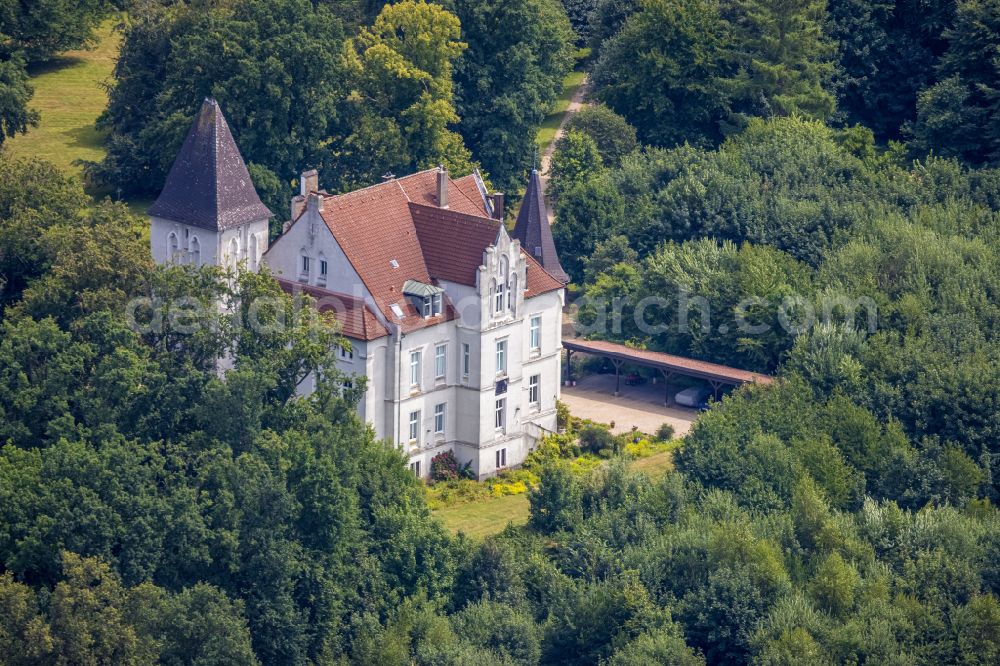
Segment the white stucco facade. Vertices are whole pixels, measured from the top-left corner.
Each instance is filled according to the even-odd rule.
[[[171,263],[201,265],[235,266],[244,261],[249,269],[257,270],[263,252],[267,249],[268,221],[264,219],[221,231],[215,231],[154,216],[151,220],[150,242],[153,259],[160,264]]]
[[[352,355],[339,361],[342,370],[367,377],[367,389],[358,407],[361,417],[370,423],[378,436],[396,444],[407,455],[414,473],[429,476],[433,456],[449,450],[480,479],[520,464],[544,433],[556,431],[556,403],[560,393],[562,289],[525,298],[526,264],[519,245],[501,226],[495,243],[484,252],[475,287],[443,281],[439,283],[457,315],[453,319],[406,331],[406,322],[385,316],[320,215],[314,198],[305,212],[270,248],[262,259],[276,276],[362,299],[391,334],[372,340],[351,339]],[[497,284],[513,285],[498,299]]]
[[[316,171],[304,172],[291,207],[293,221],[268,248],[268,221],[273,214],[262,204],[216,101],[206,98],[157,199],[151,207],[151,251],[156,262],[257,270],[265,263],[291,292],[303,287],[346,305],[329,307],[340,316],[352,349],[337,351],[341,371],[367,379],[357,410],[378,436],[399,447],[418,476],[429,476],[433,456],[449,450],[480,479],[521,463],[545,432],[555,431],[560,384],[561,316],[564,282],[534,258],[526,256],[497,219],[502,211],[502,195],[488,195],[477,173],[453,181],[442,166],[334,197],[320,190]],[[547,221],[541,197],[533,197],[532,221]],[[315,389],[313,378],[307,378],[299,389],[306,394]]]

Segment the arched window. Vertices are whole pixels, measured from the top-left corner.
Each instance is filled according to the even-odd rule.
[[[179,249],[179,242],[178,237],[173,231],[168,235],[167,250],[167,262],[175,262]]]
[[[259,257],[258,252],[258,238],[256,234],[251,234],[249,241],[249,262],[251,270],[256,271],[258,267],[258,261]]]
[[[234,237],[229,241],[228,263],[229,267],[235,269],[239,261],[239,243],[238,239]]]
[[[197,237],[191,236],[189,243],[191,264],[196,267],[200,266],[201,262],[200,249],[200,243]]]
[[[498,313],[504,310],[506,300],[505,295],[508,284],[508,278],[509,265],[506,257],[501,257],[498,283],[495,301],[495,311]]]

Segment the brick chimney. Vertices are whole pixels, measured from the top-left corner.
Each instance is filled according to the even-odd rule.
[[[307,208],[312,211],[321,212],[324,208],[324,200],[322,195],[312,191],[307,197]]]
[[[448,174],[443,165],[438,167],[437,174],[437,203],[440,208],[448,208],[448,189],[449,179]]]
[[[308,171],[303,172],[300,177],[300,193],[292,197],[291,202],[291,220],[295,220],[305,209],[308,196],[312,192],[318,190],[318,174],[317,170],[313,169]]]
[[[300,196],[307,197],[311,192],[318,191],[318,173],[316,169],[313,169],[308,171],[302,172],[300,179]]]
[[[501,222],[504,218],[505,195],[501,192],[497,192],[491,195],[494,219],[501,220]]]

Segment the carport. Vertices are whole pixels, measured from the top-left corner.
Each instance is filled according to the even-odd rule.
[[[707,381],[717,398],[720,389],[726,385],[738,386],[749,383],[758,383],[769,384],[775,380],[771,376],[722,365],[659,352],[635,349],[622,344],[599,340],[564,339],[562,344],[566,352],[566,380],[572,382],[572,369],[571,362],[573,353],[582,353],[608,359],[615,369],[615,396],[620,396],[621,368],[625,363],[658,370],[664,379],[665,389],[664,405],[669,405],[671,401],[670,383],[676,376],[687,376]]]

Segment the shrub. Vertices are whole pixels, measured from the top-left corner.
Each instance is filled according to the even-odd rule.
[[[666,442],[674,438],[675,430],[673,425],[669,423],[664,423],[656,430],[656,439]]]
[[[572,528],[582,517],[582,500],[580,484],[572,472],[563,465],[548,465],[542,469],[539,488],[529,491],[530,513],[529,524],[542,533],[550,534],[560,530]]]
[[[557,428],[560,430],[570,430],[572,425],[571,420],[572,419],[568,405],[561,401],[557,401],[556,407],[557,419]]]
[[[459,465],[452,451],[445,451],[433,457],[431,463],[431,479],[434,481],[445,481],[459,478]]]
[[[513,481],[511,482],[500,482],[491,484],[490,491],[491,495],[495,497],[499,497],[522,494],[528,492],[528,487],[524,481]]]
[[[579,434],[579,439],[581,447],[588,452],[598,453],[603,449],[610,449],[613,451],[616,447],[615,436],[605,427],[597,425],[586,425],[581,430]]]

